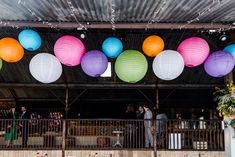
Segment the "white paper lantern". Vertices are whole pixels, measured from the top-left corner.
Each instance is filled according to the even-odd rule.
[[[152,67],[154,72],[157,77],[163,80],[172,80],[176,78],[183,72],[184,66],[184,62],[183,57],[176,51],[170,50],[167,50],[163,51],[155,57],[153,62]]]
[[[53,55],[48,53],[39,53],[32,58],[29,65],[29,69],[31,74],[34,78],[40,82],[45,83],[50,83],[56,81],[61,76],[62,72],[62,66],[58,59]]]

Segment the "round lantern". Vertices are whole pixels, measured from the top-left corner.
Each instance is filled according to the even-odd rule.
[[[28,29],[21,31],[18,36],[18,39],[20,43],[26,50],[30,51],[34,51],[38,49],[39,49],[39,48],[41,45],[42,41],[40,35],[35,31],[31,29]]]
[[[164,42],[162,38],[158,36],[154,35],[152,35],[148,37],[144,40],[142,47],[143,51],[146,55],[150,57],[154,57],[164,49]]]
[[[122,81],[130,83],[135,83],[141,80],[145,75],[147,71],[148,65],[147,61],[145,57],[141,52],[134,50],[126,50],[117,57],[115,64],[115,71],[117,75]]]
[[[62,72],[62,66],[58,59],[53,55],[48,53],[39,53],[32,58],[29,65],[29,69],[31,74],[34,78],[40,82],[45,83],[51,83],[57,80],[61,76]]]
[[[221,50],[213,53],[208,57],[204,65],[204,68],[207,74],[213,77],[222,77],[226,75],[232,71],[235,63],[235,61],[232,55],[226,52]]]
[[[63,36],[57,40],[54,46],[54,52],[55,56],[59,59],[62,64],[69,66],[75,66],[80,64],[81,62],[82,56],[84,55],[85,51],[85,47],[81,40],[73,36],[65,35],[67,36]]]
[[[24,52],[23,48],[20,44],[16,39],[7,37],[0,40],[0,58],[6,61],[7,62],[16,62],[23,58]]]
[[[233,55],[234,59],[235,57],[235,44],[232,44],[227,46],[223,49],[226,51],[232,55]]]
[[[117,38],[113,37],[108,37],[110,38],[105,39],[102,45],[102,50],[105,54],[106,56],[111,58],[115,58],[121,53],[123,49],[123,45],[121,41]]]
[[[1,71],[3,64],[3,62],[0,58],[0,69]]]
[[[187,39],[186,39],[182,42],[181,43],[177,49],[177,50],[182,56],[184,60],[185,65],[188,67],[193,67],[197,66],[201,64],[205,61],[209,54],[209,50],[210,51],[208,43],[203,39],[198,37],[191,37]]]
[[[108,61],[106,56],[105,56],[103,52],[97,50],[93,50],[86,53],[85,54],[82,59],[81,64],[82,70],[88,75],[92,77],[98,77],[106,71],[108,65]]]
[[[152,65],[153,71],[157,77],[163,80],[172,80],[176,78],[183,72],[184,66],[184,61],[182,57],[177,51],[169,50],[165,50],[160,53],[155,57]]]

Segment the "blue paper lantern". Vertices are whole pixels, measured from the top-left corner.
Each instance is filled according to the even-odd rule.
[[[116,58],[123,50],[123,45],[122,43],[118,38],[114,37],[110,37],[106,39],[105,39],[102,45],[102,50],[105,54],[108,57],[112,58]]]
[[[35,31],[31,29],[26,29],[22,31],[21,31],[18,36],[18,39],[20,43],[26,50],[30,51],[34,51],[38,49],[41,45],[42,41],[40,35]]]
[[[232,44],[227,46],[223,49],[226,51],[232,55],[233,55],[234,59],[235,57],[235,44]]]

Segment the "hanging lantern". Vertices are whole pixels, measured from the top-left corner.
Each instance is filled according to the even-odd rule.
[[[34,78],[40,82],[45,83],[51,83],[56,81],[61,76],[62,72],[62,66],[58,59],[53,55],[48,53],[39,53],[32,58],[29,65],[29,69],[31,74]]]
[[[146,55],[150,57],[154,57],[164,49],[164,42],[162,38],[158,36],[154,35],[152,35],[148,37],[144,40],[142,47],[143,51]]]
[[[117,57],[115,64],[115,71],[117,75],[122,81],[130,83],[135,83],[139,81],[144,77],[147,72],[148,65],[147,61],[145,57],[141,52],[134,50],[126,50]]]
[[[35,31],[31,29],[26,29],[22,31],[21,31],[18,36],[18,39],[20,43],[26,50],[30,51],[34,51],[40,48],[42,41],[40,35]]]
[[[184,62],[182,57],[177,51],[169,50],[165,50],[160,53],[155,57],[152,65],[153,71],[157,77],[163,80],[172,80],[176,78],[183,72],[184,66]]]
[[[121,41],[117,38],[113,37],[108,37],[110,38],[105,39],[102,45],[102,50],[105,54],[108,57],[112,58],[116,58],[123,50],[123,45]]]
[[[2,59],[0,59],[0,71],[2,69],[3,63]]]
[[[233,55],[234,59],[235,57],[235,44],[233,44],[226,46],[224,49],[224,51],[226,51],[232,55]]]
[[[209,50],[210,51],[208,43],[203,39],[198,37],[191,37],[187,39],[186,39],[182,42],[181,43],[177,49],[177,50],[182,56],[184,60],[185,66],[189,67],[193,67],[197,66],[201,64],[205,61],[209,54]]]
[[[98,77],[102,74],[104,73],[107,68],[108,64],[108,60],[106,56],[105,56],[103,52],[97,50],[93,50],[86,53],[85,54],[82,59],[81,64],[82,70],[88,75],[92,77]]]
[[[18,41],[13,38],[6,37],[6,38],[1,39],[0,42],[0,58],[7,62],[16,62],[23,58],[24,52],[23,48]]]
[[[207,74],[213,77],[222,77],[226,75],[232,71],[234,67],[235,61],[232,55],[226,52],[226,51],[220,50],[222,51],[217,51],[211,54],[207,59],[204,65],[204,68]]]
[[[80,64],[81,62],[82,56],[84,55],[85,51],[85,47],[81,40],[73,36],[65,35],[67,36],[63,36],[57,40],[54,46],[54,52],[55,56],[59,59],[62,64],[69,66],[75,66]]]

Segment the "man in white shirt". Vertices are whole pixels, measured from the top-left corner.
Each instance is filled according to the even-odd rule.
[[[151,131],[152,123],[152,117],[153,119],[152,111],[150,110],[148,105],[147,104],[143,106],[145,111],[144,118],[145,135],[145,147],[148,148],[149,148],[149,143],[151,148],[152,146],[153,148],[153,136]]]

